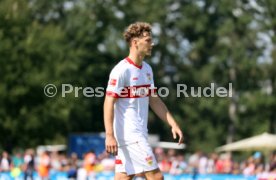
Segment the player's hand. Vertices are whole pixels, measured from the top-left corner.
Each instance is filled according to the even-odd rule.
[[[106,137],[105,143],[106,149],[106,151],[112,155],[115,155],[113,156],[117,155],[118,151],[118,147],[117,142],[114,136],[109,135],[107,136]]]
[[[178,135],[179,139],[178,144],[180,145],[181,144],[185,141],[184,140],[183,134],[181,130],[178,126],[174,126],[173,128],[172,126],[172,130],[173,138],[176,139]]]

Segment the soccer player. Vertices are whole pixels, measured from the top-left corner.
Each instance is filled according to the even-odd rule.
[[[138,22],[129,25],[124,33],[124,37],[129,46],[129,55],[118,63],[111,72],[106,92],[104,107],[104,122],[106,134],[105,146],[107,152],[116,155],[115,164],[115,180],[132,179],[135,175],[143,173],[148,180],[162,180],[163,176],[159,169],[152,150],[147,140],[148,132],[147,126],[148,122],[148,113],[149,105],[154,112],[163,120],[167,122],[170,126],[174,139],[179,138],[179,144],[183,143],[183,135],[181,130],[169,111],[166,106],[158,96],[155,90],[152,70],[149,64],[143,61],[145,56],[150,56],[153,46],[151,30],[150,24],[143,22]]]

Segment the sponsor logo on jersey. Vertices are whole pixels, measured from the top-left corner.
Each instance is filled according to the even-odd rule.
[[[150,88],[150,84],[146,84],[146,85],[133,86],[125,87],[121,90],[120,97],[123,98],[140,98],[149,96],[152,91],[152,90],[148,88]]]
[[[109,85],[114,86],[116,85],[117,81],[116,79],[110,79],[109,84]]]

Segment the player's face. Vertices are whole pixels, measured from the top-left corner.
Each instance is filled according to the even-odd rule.
[[[140,37],[137,41],[137,48],[140,54],[144,56],[150,56],[151,54],[152,49],[154,44],[152,42],[152,38],[150,33],[146,32],[144,32],[142,37]]]

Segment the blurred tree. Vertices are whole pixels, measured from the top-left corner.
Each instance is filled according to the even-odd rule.
[[[147,21],[153,25],[153,37],[156,45],[153,52],[153,56],[146,59],[153,67],[157,87],[169,87],[170,96],[162,98],[181,125],[185,135],[189,150],[201,149],[212,151],[214,147],[239,138],[248,136],[268,130],[275,132],[275,68],[275,4],[273,0],[249,1],[182,0],[138,1],[57,0],[42,0],[38,1],[22,0],[1,0],[0,5],[0,107],[0,145],[5,148],[33,146],[48,143],[64,143],[69,133],[74,132],[97,132],[104,131],[102,110],[103,98],[91,97],[84,97],[81,90],[66,94],[65,98],[61,96],[62,84],[70,84],[75,87],[105,87],[108,80],[108,75],[110,71],[117,62],[127,56],[128,48],[122,37],[123,30],[131,23],[137,21]],[[205,98],[191,97],[191,87],[209,87],[212,82],[217,87],[227,87],[230,82],[233,86],[233,98]],[[172,140],[171,131],[151,112],[149,118],[149,132],[160,134],[162,140]],[[53,98],[45,97],[43,90],[44,86],[49,83],[56,85],[59,93]],[[187,84],[189,97],[177,97],[177,84]],[[80,94],[75,98],[75,92]]]
[[[53,98],[49,98],[44,95],[43,90],[44,86],[48,83],[53,83],[58,87],[69,78],[68,75],[75,71],[74,65],[70,62],[65,61],[70,57],[66,53],[68,50],[64,33],[60,26],[51,23],[45,24],[41,23],[35,18],[31,11],[32,7],[27,1],[9,1],[5,0],[0,2],[0,36],[1,40],[0,53],[1,58],[0,65],[1,69],[0,74],[1,84],[0,93],[1,105],[0,116],[1,122],[0,129],[2,146],[8,149],[17,146],[21,146],[36,145],[45,143],[59,137],[64,140],[64,133],[68,131],[68,118],[73,101],[67,104],[67,99],[59,97]]]

